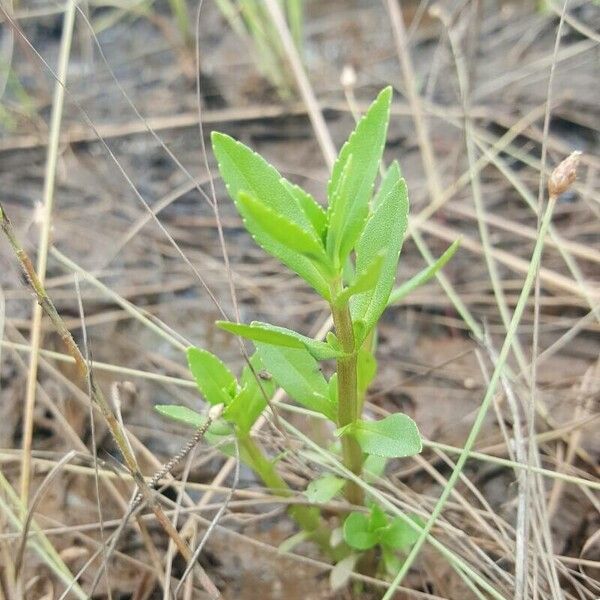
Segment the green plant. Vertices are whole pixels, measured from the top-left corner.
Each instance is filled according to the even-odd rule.
[[[398,412],[376,422],[363,417],[364,396],[376,373],[376,326],[386,307],[435,275],[453,255],[458,246],[455,242],[434,264],[394,290],[397,266],[408,223],[408,199],[406,185],[396,162],[383,175],[378,191],[373,194],[385,143],[392,94],[391,87],[381,91],[340,152],[327,187],[328,206],[325,210],[307,192],[283,178],[270,164],[246,146],[226,135],[213,132],[212,144],[225,185],[254,241],[307,282],[330,306],[335,332],[329,332],[325,341],[312,339],[290,329],[261,322],[244,324],[218,320],[217,327],[252,341],[256,350],[238,380],[215,355],[195,347],[187,350],[190,369],[204,398],[212,405],[224,404],[223,419],[234,427],[242,458],[275,493],[290,497],[291,490],[250,434],[253,424],[267,406],[277,384],[299,404],[334,423],[344,466],[358,476],[362,476],[366,457],[395,458],[419,454],[422,444],[417,426],[411,418]],[[331,554],[344,560],[352,550],[367,551],[379,544],[387,570],[397,565],[395,551],[409,546],[412,536],[399,520],[390,521],[378,506],[372,506],[369,518],[362,512],[349,512],[344,525],[345,548]],[[350,504],[360,507],[367,504],[361,486],[329,474],[309,484],[306,494],[311,502],[326,502],[342,491]],[[320,517],[316,507],[294,506],[289,511],[308,536],[330,551],[334,546],[319,527]],[[160,413],[198,427],[204,417],[183,407],[159,406]],[[336,371],[328,380],[321,371],[319,362],[334,359]],[[215,440],[222,433],[218,422],[208,430]]]
[[[288,62],[283,46],[280,39],[280,34],[274,24],[266,6],[264,0],[217,0],[216,4],[234,32],[253,47],[258,60],[258,68],[267,79],[274,87],[283,99],[288,99],[293,96],[294,85],[289,75]],[[304,21],[303,0],[285,0],[281,4],[293,40],[298,52],[302,54]]]
[[[401,567],[401,563],[397,556],[398,551],[403,552],[408,550],[418,538],[418,534],[401,519],[397,517],[390,519],[377,504],[373,504],[368,515],[363,512],[353,512],[349,514],[344,523],[343,532],[343,538],[350,547],[359,551],[367,551],[379,545],[385,571],[389,576],[395,576]],[[415,518],[415,522],[422,525],[421,521]]]

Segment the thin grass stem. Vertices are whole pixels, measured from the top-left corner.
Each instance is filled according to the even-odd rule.
[[[37,271],[42,286],[45,280],[54,200],[56,170],[58,159],[58,152],[65,94],[65,89],[75,18],[75,0],[70,0],[66,5],[63,20],[58,62],[57,79],[54,90],[45,172],[43,195],[43,207],[42,220],[38,244]],[[20,494],[23,505],[27,506],[28,502],[31,478],[30,460],[33,437],[33,427],[39,356],[38,352],[41,344],[43,307],[35,302],[33,311],[30,342],[32,350],[30,354],[25,397],[22,438],[22,458]]]

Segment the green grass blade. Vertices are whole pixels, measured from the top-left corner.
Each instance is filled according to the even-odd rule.
[[[388,302],[388,306],[399,302],[417,288],[423,285],[433,278],[449,261],[453,257],[460,245],[460,240],[455,240],[448,248],[435,262],[424,269],[400,286],[394,289],[390,295]]]
[[[411,550],[390,588],[382,600],[390,600],[394,595],[396,589],[402,582],[405,576],[412,565],[428,535],[443,509],[449,496],[458,480],[479,433],[496,390],[505,365],[524,310],[527,304],[540,262],[545,239],[551,221],[556,199],[551,196],[546,209],[541,224],[540,229],[524,284],[511,320],[490,381],[473,425],[452,473],[416,543]]]

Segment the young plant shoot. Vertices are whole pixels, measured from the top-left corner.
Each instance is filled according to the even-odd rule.
[[[373,189],[380,170],[389,119],[392,91],[389,87],[381,91],[338,154],[327,188],[328,207],[324,209],[310,194],[282,177],[277,170],[251,149],[227,135],[213,131],[212,145],[224,183],[254,241],[304,280],[330,307],[335,329],[322,342],[283,327],[260,322],[246,324],[218,321],[217,327],[252,341],[257,350],[238,380],[218,358],[205,350],[188,348],[189,367],[202,395],[210,405],[224,404],[222,420],[230,425],[214,424],[209,431],[215,437],[235,431],[242,460],[255,471],[267,487],[285,497],[293,493],[262,449],[253,439],[250,431],[278,385],[301,406],[320,414],[333,423],[341,444],[341,460],[346,468],[362,477],[366,460],[406,457],[419,453],[423,447],[417,425],[409,416],[397,413],[376,421],[362,417],[366,391],[376,374],[376,326],[386,308],[435,275],[458,249],[455,242],[435,263],[394,290],[397,267],[408,222],[409,205],[406,183],[396,162],[387,169],[375,194]],[[391,519],[365,497],[362,488],[354,482],[328,475],[310,483],[306,492],[310,502],[325,503],[341,492],[359,512],[348,512],[343,529],[346,552],[336,554],[339,561],[379,545],[384,566],[391,573],[397,566],[396,550],[403,550],[413,542],[409,527]],[[306,535],[325,547],[340,545],[323,538],[319,512],[316,506],[295,506],[289,511]],[[198,427],[203,417],[187,408],[161,405],[158,409],[162,414]],[[323,360],[335,360],[336,371],[328,381],[318,365]]]

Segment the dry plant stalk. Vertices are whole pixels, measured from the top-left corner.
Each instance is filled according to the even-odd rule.
[[[153,511],[159,523],[175,544],[178,550],[187,562],[193,558],[192,551],[165,514],[145,480],[140,470],[125,433],[105,398],[101,389],[96,383],[91,370],[81,351],[47,293],[37,274],[30,258],[18,240],[11,222],[2,206],[0,204],[0,226],[16,256],[20,266],[42,309],[49,318],[66,347],[68,354],[74,359],[77,373],[82,381],[89,382],[92,402],[97,405],[124,459],[126,466],[139,489],[141,498],[136,497],[136,506],[144,499]],[[203,569],[198,565],[200,582],[212,598],[221,598],[220,593]],[[210,417],[205,425],[193,439],[195,444],[204,433],[210,424]],[[166,465],[174,466],[171,461]],[[160,473],[165,473],[163,468]]]

